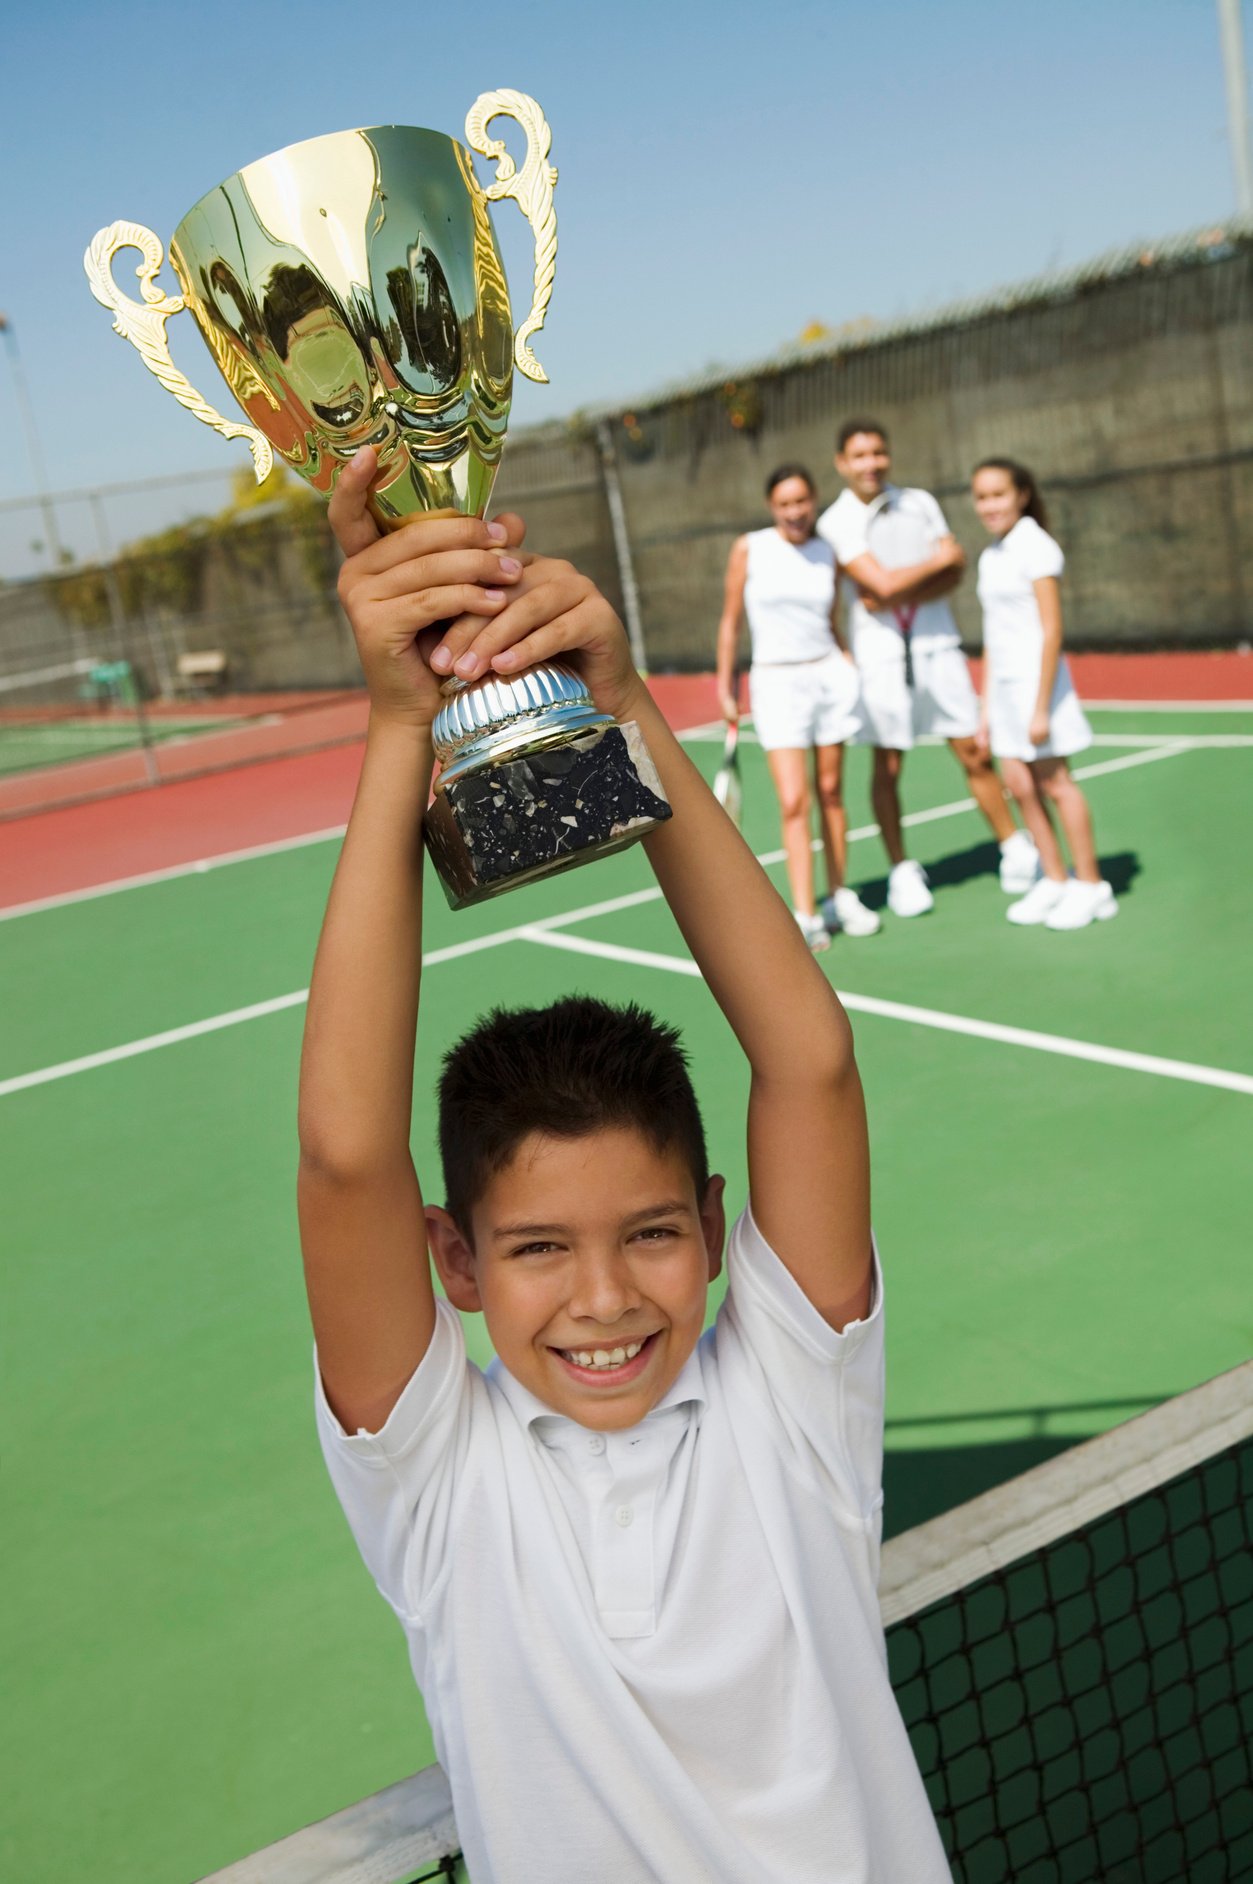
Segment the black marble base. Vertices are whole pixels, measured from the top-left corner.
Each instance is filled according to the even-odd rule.
[[[578,734],[560,746],[504,759],[437,788],[425,822],[425,839],[451,907],[463,908],[540,877],[582,864],[631,844],[671,816],[671,810],[637,724],[630,722]]]

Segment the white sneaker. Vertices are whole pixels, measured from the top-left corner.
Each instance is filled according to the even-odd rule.
[[[1065,886],[1065,892],[1045,918],[1046,927],[1055,930],[1072,930],[1087,926],[1094,921],[1109,920],[1118,914],[1118,904],[1109,883],[1102,880],[1095,884],[1072,879]]]
[[[821,901],[820,911],[825,927],[831,932],[841,931],[851,937],[869,936],[879,932],[881,924],[878,914],[864,905],[855,891],[843,886]]]
[[[1007,920],[1019,925],[1035,925],[1044,923],[1066,894],[1070,882],[1041,876],[1020,900],[1011,904],[1006,911]]]
[[[830,937],[821,915],[815,914],[809,915],[794,910],[795,919],[811,950],[815,954],[827,950],[830,946]]]
[[[891,868],[888,881],[888,906],[894,915],[904,918],[914,917],[930,912],[933,907],[933,898],[927,884],[927,878],[922,866],[913,860],[906,859]]]
[[[1038,850],[1029,833],[1024,830],[1017,830],[1000,847],[999,879],[1002,890],[1007,894],[1020,895],[1031,888],[1041,875],[1041,864]]]

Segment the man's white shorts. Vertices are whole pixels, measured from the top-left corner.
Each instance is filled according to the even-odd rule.
[[[912,647],[914,682],[912,690],[906,685],[903,645],[898,658],[877,659],[860,668],[864,727],[860,741],[882,748],[908,751],[922,735],[932,735],[947,739],[969,737],[979,730],[979,706],[962,649],[948,644],[929,648],[924,641]]]
[[[838,745],[857,737],[861,726],[859,677],[853,662],[837,650],[817,660],[785,664],[753,664],[750,671],[750,693],[754,724],[760,744],[764,749],[805,749]]]

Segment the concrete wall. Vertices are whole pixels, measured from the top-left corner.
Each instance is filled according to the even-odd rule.
[[[1030,463],[1045,487],[1056,532],[1067,551],[1066,620],[1072,646],[1224,645],[1253,635],[1253,245],[1245,239],[1174,265],[1153,265],[1067,294],[881,341],[873,338],[822,358],[668,400],[612,418],[650,658],[655,668],[709,665],[727,554],[735,535],[766,521],[761,482],[775,463],[795,458],[811,466],[826,501],[840,488],[831,461],[833,432],[844,415],[869,411],[890,428],[897,478],[935,490],[972,559],[985,541],[967,497],[967,471],[982,456],[1004,452]],[[572,555],[551,491],[554,447],[535,435],[515,440],[501,487],[534,522],[533,540]],[[602,564],[610,549],[607,521],[589,473],[578,541]],[[970,646],[979,641],[978,609],[970,577],[955,600],[959,622]],[[530,494],[546,480],[542,503]]]
[[[1000,306],[983,306],[849,342],[603,415],[619,468],[650,665],[657,670],[710,667],[728,549],[736,535],[767,520],[761,490],[766,472],[785,459],[809,464],[827,501],[838,493],[831,460],[834,429],[850,413],[877,415],[891,430],[897,480],[933,489],[973,560],[984,540],[967,498],[967,471],[981,456],[1003,452],[1027,461],[1041,479],[1066,556],[1065,623],[1071,646],[1229,645],[1253,638],[1253,233],[1237,228],[1019,291]],[[166,666],[182,649],[225,648],[234,686],[261,689],[341,685],[358,679],[355,653],[334,596],[334,550],[320,512],[293,522],[259,515],[192,547],[185,568],[157,570],[146,584],[120,568],[130,596],[158,594]],[[522,510],[535,545],[573,560],[621,604],[618,568],[595,426],[577,421],[511,437],[492,507]],[[103,604],[88,636],[51,583],[14,585],[0,593],[0,674],[44,664],[92,645],[116,655],[119,637]],[[138,603],[125,641],[152,686],[161,678],[144,648],[158,632],[151,605]],[[967,644],[980,641],[971,575],[954,601]]]

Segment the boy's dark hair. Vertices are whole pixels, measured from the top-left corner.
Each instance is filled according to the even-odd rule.
[[[799,478],[804,482],[812,495],[816,494],[817,487],[813,478],[807,467],[797,462],[789,462],[776,467],[765,480],[764,493],[768,500],[779,484],[793,478]]]
[[[992,457],[983,460],[974,467],[972,476],[985,469],[996,469],[1008,475],[1016,489],[1026,499],[1023,514],[1033,519],[1044,530],[1048,530],[1047,510],[1035,476],[1029,468],[1017,461],[1003,457]]]
[[[633,1127],[662,1151],[676,1146],[684,1154],[701,1200],[708,1181],[708,1160],[702,1121],[678,1033],[635,1004],[619,1008],[587,997],[570,997],[538,1009],[495,1009],[447,1052],[439,1085],[439,1133],[447,1209],[468,1239],[472,1210],[491,1175],[505,1166],[523,1139],[536,1130],[558,1137],[579,1137],[607,1127]]]
[[[840,426],[836,440],[836,452],[842,454],[852,437],[859,434],[879,435],[886,446],[890,446],[890,438],[886,427],[877,419],[862,416],[847,420]]]

